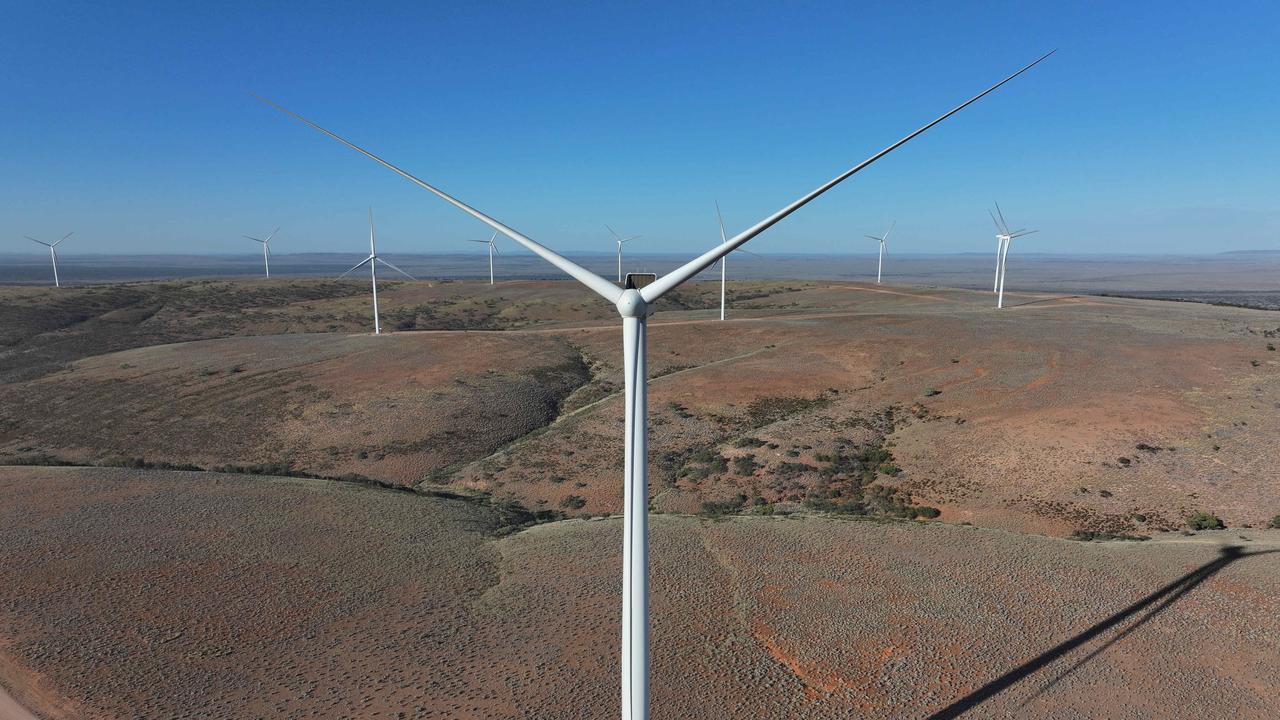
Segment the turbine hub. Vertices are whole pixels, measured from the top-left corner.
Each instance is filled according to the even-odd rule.
[[[622,317],[629,317],[642,318],[646,316],[647,312],[647,303],[636,288],[625,290],[615,305]]]

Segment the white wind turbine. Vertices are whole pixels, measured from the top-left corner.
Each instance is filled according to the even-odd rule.
[[[726,268],[728,255],[736,252],[751,255],[755,257],[762,257],[757,254],[744,249],[738,248],[720,257],[721,280],[720,297],[720,320],[723,321],[726,317],[726,286],[727,272]],[[716,205],[717,216],[719,223],[722,244],[727,242],[724,224],[717,200]]]
[[[887,237],[889,236],[896,225],[896,221],[894,221],[889,229],[883,236],[879,237],[868,235],[864,236],[869,239],[876,240],[879,244],[879,257],[877,273],[877,284],[881,283],[883,260],[886,247]]]
[[[1022,229],[1010,232],[997,202],[996,204],[996,213],[990,213],[998,231],[996,237],[998,244],[994,292],[998,293],[997,309],[1002,309],[1008,249],[1012,239],[1037,232],[1037,230],[1028,230]]]
[[[381,263],[412,280],[416,279],[407,273],[377,255],[376,250],[374,222],[371,207],[369,213],[370,235],[370,255],[338,277],[340,279],[360,268],[368,264],[370,268],[371,278],[373,309],[373,316],[375,323],[375,334],[381,334],[377,289],[376,264]]]
[[[483,244],[487,245],[488,251],[488,256],[490,280],[490,284],[494,285],[494,276],[493,259],[494,255],[497,250],[494,242],[498,233],[495,232],[488,241],[478,240],[468,240],[471,242]]]
[[[50,251],[54,278],[55,282],[55,287],[60,287],[60,284],[57,267],[57,259],[56,246],[74,234],[75,231],[52,243],[48,243],[28,236],[23,236],[28,239],[48,247]]]
[[[624,377],[624,506],[621,659],[621,720],[646,720],[649,716],[649,598],[648,586],[647,397],[646,364],[647,318],[653,303],[677,286],[851,176],[1041,62],[1050,52],[913,132],[694,259],[640,289],[620,287],[368,151],[268,100],[263,101],[378,163],[475,218],[551,263],[615,306],[622,318]]]
[[[616,233],[611,227],[606,224],[606,227],[614,237],[616,242],[617,262],[617,280],[620,284],[623,280],[622,271],[622,245],[626,242],[637,239],[642,236],[636,235],[623,238]]]
[[[269,244],[271,240],[280,228],[278,226],[265,240],[250,236],[242,236],[248,239],[253,240],[262,244],[264,263],[265,276],[269,279],[269,259],[270,253],[269,248]]]

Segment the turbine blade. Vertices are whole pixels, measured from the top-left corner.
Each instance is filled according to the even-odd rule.
[[[643,236],[640,235],[634,235],[621,240],[623,243],[638,239],[639,239]]]
[[[882,241],[882,238],[877,236],[865,235],[864,237],[874,240],[878,242]]]
[[[891,226],[881,239],[882,242],[885,242],[892,232],[896,226],[896,220],[891,223]]]
[[[621,237],[607,224],[604,225],[614,237],[614,238],[620,242],[622,242]]]
[[[252,240],[262,243],[266,242],[261,239],[254,237],[245,235],[241,237]]]
[[[1020,231],[1015,233],[1010,237],[1013,238],[1020,237],[1038,232],[1038,230],[1026,230],[1024,231]]]
[[[998,214],[1001,226],[1005,234],[1008,235],[1009,231],[1007,223],[997,202],[995,202],[996,209]]]
[[[750,255],[754,257],[763,259],[763,256],[759,254],[752,251],[746,250],[742,248],[738,248],[733,251],[734,252]]]
[[[374,260],[383,264],[387,266],[412,280],[417,280],[415,278],[391,263],[385,260],[380,257],[375,257]]]
[[[325,129],[305,118],[265,98],[254,95],[258,100],[298,120],[376,162],[484,223],[533,252],[609,301],[615,304],[623,292],[618,286],[529,238],[493,218],[466,204],[374,154]]]
[[[263,242],[268,244],[274,236],[279,231],[280,227],[278,227],[274,230],[273,230]]]
[[[33,238],[29,236],[24,236],[25,238],[46,246],[48,247],[52,247],[52,245],[43,241]]]
[[[996,228],[998,233],[1002,233],[1003,231],[998,220],[996,218],[994,213],[989,209],[988,211],[990,216],[993,221],[993,223]]]
[[[835,186],[926,131],[1010,81],[1053,54],[1056,50],[1044,55],[995,84],[824,184],[765,218],[720,246],[712,249],[652,283],[641,290],[642,297],[648,302],[656,300],[681,283],[700,272],[728,252],[745,243]]]
[[[372,255],[363,260],[359,263],[340,275],[339,278],[340,279],[363,266],[368,263],[372,260],[376,258]]]
[[[489,241],[480,240],[468,239],[467,240],[467,241],[475,243],[484,244],[489,244]]]
[[[719,226],[722,243],[722,245],[727,242],[725,228],[721,211],[717,200],[715,204]]]

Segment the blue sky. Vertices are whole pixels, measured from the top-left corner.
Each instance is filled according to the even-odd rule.
[[[0,252],[25,250],[24,234],[53,237],[77,231],[66,252],[254,252],[239,236],[281,229],[275,252],[362,251],[366,206],[375,206],[383,248],[400,252],[471,251],[486,229],[449,206],[247,96],[259,92],[351,138],[557,250],[609,250],[604,224],[645,237],[634,250],[699,251],[717,239],[713,202],[719,199],[731,230],[743,227],[862,159],[1050,48],[1060,48],[1050,60],[850,180],[751,243],[756,252],[873,251],[861,237],[897,219],[896,252],[987,252],[993,238],[986,208],[997,198],[1013,224],[1041,229],[1023,252],[1191,252],[1280,247],[1280,103],[1275,38],[1280,9],[1275,3],[1045,3],[791,4],[441,3],[155,4],[19,3],[0,4]]]

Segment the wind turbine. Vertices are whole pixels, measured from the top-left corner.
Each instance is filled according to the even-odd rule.
[[[899,140],[685,264],[641,288],[620,287],[372,153],[273,102],[259,99],[365,156],[475,218],[543,258],[615,306],[622,318],[624,374],[624,506],[621,659],[621,720],[647,720],[649,711],[649,640],[647,439],[648,435],[646,365],[647,321],[651,306],[665,294],[846,179],[1043,61],[1050,52]]]
[[[488,241],[478,240],[468,240],[471,242],[488,245],[488,254],[490,281],[491,286],[494,282],[493,257],[497,250],[494,242],[498,234],[496,231]]]
[[[1012,239],[1038,232],[1037,230],[1028,230],[1022,229],[1014,231],[1010,231],[997,202],[996,207],[996,213],[989,212],[997,229],[997,234],[996,238],[998,243],[994,292],[998,293],[997,309],[1002,309],[1008,249]]]
[[[23,236],[28,239],[45,246],[49,248],[51,255],[53,274],[55,282],[55,287],[60,287],[60,283],[57,268],[57,259],[56,246],[74,234],[75,231],[52,243],[48,243],[28,236]]]
[[[617,251],[617,279],[618,283],[622,283],[623,279],[622,272],[622,247],[623,243],[639,238],[639,235],[623,238],[616,233],[611,227],[606,224],[606,227],[615,238]]]
[[[868,235],[864,236],[870,239],[878,241],[879,245],[879,257],[877,273],[877,284],[881,283],[883,260],[886,247],[887,236],[889,236],[896,225],[896,221],[894,221],[889,229],[883,236],[879,237]]]
[[[373,307],[373,315],[375,323],[375,334],[381,334],[377,289],[376,264],[381,263],[412,280],[416,279],[376,254],[375,231],[371,207],[369,213],[370,235],[370,255],[338,277],[340,279],[360,268],[367,264],[370,266]]]
[[[269,243],[280,228],[278,226],[265,240],[250,236],[242,236],[248,239],[253,240],[262,244],[264,263],[265,277],[270,278],[269,269],[269,258],[270,254],[269,247]]]
[[[720,257],[721,275],[720,312],[720,321],[725,320],[726,314],[726,265],[728,255],[736,252],[751,255],[755,257],[761,257],[758,254],[738,248]],[[720,229],[722,244],[727,241],[722,215],[717,200],[716,208]]]

